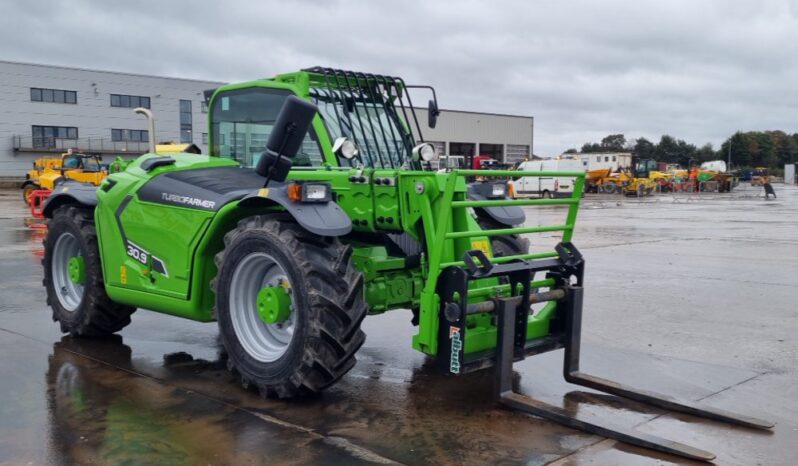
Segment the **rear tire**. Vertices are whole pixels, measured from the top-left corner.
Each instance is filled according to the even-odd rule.
[[[51,306],[53,320],[60,323],[61,331],[76,336],[100,336],[112,334],[120,330],[130,323],[130,316],[136,309],[113,302],[105,292],[93,215],[91,209],[68,205],[57,208],[48,224],[48,233],[44,240],[44,257],[42,261],[44,268],[44,284],[47,295],[47,304]],[[73,257],[80,257],[83,265],[83,276],[79,283],[72,280],[69,271],[69,260]]]
[[[263,215],[242,219],[237,228],[224,235],[225,249],[215,257],[219,272],[212,285],[216,293],[216,313],[222,343],[228,355],[228,369],[239,376],[243,388],[256,388],[263,396],[285,398],[322,391],[342,378],[356,363],[355,353],[366,340],[360,325],[367,312],[364,296],[364,279],[351,262],[352,248],[333,237],[323,237],[307,232],[286,215]],[[257,296],[262,287],[273,287],[282,285],[289,293],[291,308],[289,317],[279,323],[267,323],[257,315]]]

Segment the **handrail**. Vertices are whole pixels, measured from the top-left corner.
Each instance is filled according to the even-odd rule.
[[[452,208],[478,207],[504,206],[515,205],[519,206],[536,205],[564,205],[577,204],[579,199],[572,198],[555,199],[510,199],[480,200],[452,201]]]
[[[446,233],[445,238],[447,239],[466,238],[480,236],[494,236],[518,234],[547,232],[556,231],[569,231],[573,229],[573,224],[566,224],[564,225],[541,226],[523,227],[518,227],[499,229],[465,231]]]
[[[524,177],[528,176],[537,177],[572,177],[585,179],[586,173],[584,172],[572,171],[528,171],[506,170],[486,170],[464,169],[456,169],[451,172],[457,176],[469,176],[492,177],[506,176],[515,177]]]

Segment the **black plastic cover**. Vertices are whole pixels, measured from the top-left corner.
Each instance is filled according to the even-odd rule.
[[[166,156],[155,156],[147,159],[140,163],[140,167],[144,170],[148,172],[157,167],[172,165],[176,162],[172,157]]]
[[[155,176],[144,185],[138,192],[138,199],[143,201],[211,211],[218,211],[221,207],[229,202],[243,198],[254,189],[261,187],[264,179],[251,169],[236,166],[169,171]]]
[[[504,225],[511,226],[522,224],[526,219],[525,214],[522,208],[518,206],[492,206],[488,207],[475,208],[478,214],[483,211],[487,216]],[[493,183],[474,182],[469,184],[467,194],[469,200],[490,200],[489,196],[491,192]]]

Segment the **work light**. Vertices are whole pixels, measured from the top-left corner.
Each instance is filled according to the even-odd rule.
[[[353,141],[346,137],[340,137],[335,140],[332,148],[334,153],[347,159],[351,159],[358,154],[358,150],[357,146]]]
[[[413,159],[428,162],[435,160],[438,156],[437,152],[432,144],[427,143],[423,143],[414,147],[412,151]]]

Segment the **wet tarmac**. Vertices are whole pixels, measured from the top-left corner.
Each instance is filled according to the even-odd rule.
[[[0,191],[0,415],[0,465],[33,464],[420,464],[688,464],[692,463],[583,433],[496,406],[492,399],[492,371],[457,377],[442,375],[421,355],[411,349],[410,311],[397,311],[365,319],[366,343],[358,354],[358,365],[338,384],[317,398],[291,402],[269,401],[245,390],[224,370],[214,324],[200,324],[146,311],[134,313],[133,323],[114,338],[94,340],[64,338],[50,318],[41,284],[41,230],[30,227],[18,191]],[[798,314],[798,188],[776,186],[779,199],[766,201],[746,186],[731,195],[661,196],[652,199],[586,198],[574,239],[587,259],[582,365],[585,371],[677,397],[778,422],[770,434],[671,413],[566,384],[561,378],[561,350],[515,363],[519,391],[583,416],[635,428],[715,452],[718,465],[798,465],[798,370],[796,366]],[[555,209],[529,209],[529,224],[546,223],[561,214]],[[530,237],[538,248],[555,238]]]

